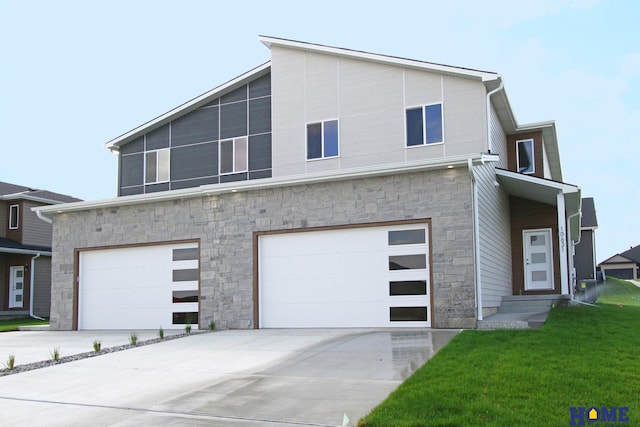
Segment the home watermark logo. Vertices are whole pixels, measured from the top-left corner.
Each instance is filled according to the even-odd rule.
[[[569,407],[570,415],[569,426],[584,426],[588,424],[605,423],[628,423],[629,419],[628,412],[630,407]]]

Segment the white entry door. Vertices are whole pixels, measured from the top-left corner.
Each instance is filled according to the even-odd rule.
[[[553,290],[554,286],[553,269],[552,238],[552,234],[551,229],[542,229],[538,230],[525,230],[523,233],[524,245],[524,263],[525,281],[524,279],[525,290]]]
[[[9,308],[23,308],[24,286],[24,266],[10,266],[9,301]]]

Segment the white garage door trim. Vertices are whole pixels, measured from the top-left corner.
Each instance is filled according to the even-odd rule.
[[[429,220],[402,224],[319,229],[281,233],[258,234],[258,321],[261,328],[323,327],[430,327],[432,315],[429,235],[430,225]],[[419,241],[411,240],[410,233],[422,231]],[[403,241],[408,235],[410,240]]]
[[[98,329],[138,330],[143,329],[181,329],[186,324],[191,324],[197,329],[200,297],[199,286],[199,242],[185,242],[148,245],[95,248],[80,251],[78,255],[77,325],[79,329],[93,330]]]

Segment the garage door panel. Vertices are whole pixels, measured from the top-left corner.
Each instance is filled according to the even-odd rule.
[[[182,312],[198,311],[198,303],[182,303],[174,303],[174,291],[197,291],[199,287],[199,280],[185,280],[197,275],[198,260],[184,260],[174,261],[174,250],[185,250],[178,257],[192,257],[198,243],[186,243],[151,246],[118,248],[80,252],[79,263],[80,282],[79,287],[78,320],[80,329],[156,329],[160,327],[167,329],[183,327],[173,324],[173,314],[176,310]]]
[[[389,231],[422,228],[427,237],[427,226],[422,224],[388,227],[373,227],[292,233],[260,236],[258,241],[259,261],[259,302],[260,324],[264,327],[364,327],[397,326],[428,326],[431,321],[417,322],[390,322],[390,306],[396,304],[423,307],[428,307],[428,262],[420,269],[390,271],[390,256],[421,255],[428,260],[429,252],[427,243],[413,244],[389,245]],[[424,282],[425,294],[405,296],[390,295],[390,281],[416,280]]]

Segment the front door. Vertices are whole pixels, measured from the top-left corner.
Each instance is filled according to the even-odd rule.
[[[23,308],[24,286],[24,266],[11,266],[10,269],[9,297],[9,308]]]
[[[527,230],[523,231],[524,247],[524,285],[525,291],[553,290],[554,286],[553,269],[552,240],[552,234],[551,229],[541,229],[537,230]]]

